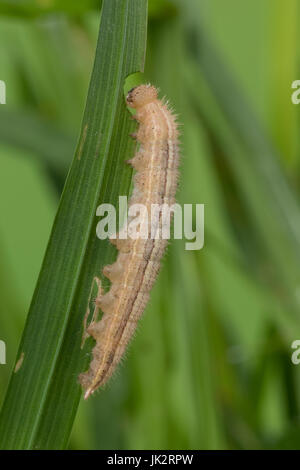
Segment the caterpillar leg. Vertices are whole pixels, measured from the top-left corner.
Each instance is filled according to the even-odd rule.
[[[129,134],[132,139],[136,140],[137,138],[137,133],[135,132],[130,134]]]

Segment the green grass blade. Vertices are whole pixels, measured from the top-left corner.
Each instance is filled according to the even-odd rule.
[[[270,195],[276,203],[290,235],[299,250],[300,242],[299,200],[295,195],[290,187],[282,169],[279,163],[281,159],[276,150],[272,145],[267,135],[249,104],[246,100],[239,86],[232,78],[230,73],[218,56],[204,31],[197,29],[198,41],[194,42],[195,50],[195,55],[198,60],[206,80],[209,84],[225,116],[239,138],[251,154],[249,158],[249,165],[253,166],[258,174],[262,175]]]
[[[203,116],[206,124],[213,138],[226,157],[235,182],[239,190],[240,199],[251,221],[251,229],[263,250],[264,262],[270,265],[271,277],[265,276],[265,280],[274,282],[278,292],[278,284],[282,289],[281,300],[293,311],[295,320],[297,318],[299,305],[296,293],[299,277],[299,237],[297,229],[299,217],[299,206],[296,196],[287,182],[284,174],[281,170],[267,138],[262,133],[255,118],[245,104],[242,111],[237,103],[235,104],[236,114],[229,114],[229,107],[226,96],[232,96],[232,88],[225,88],[225,70],[221,75],[224,80],[220,83],[209,74],[208,65],[201,61],[202,68],[192,67],[187,70],[187,80],[189,88],[192,92],[194,102]],[[209,49],[212,63],[215,59],[211,48]]]
[[[83,319],[87,305],[91,283],[95,275],[100,275],[102,266],[114,258],[114,249],[106,240],[102,242],[96,238],[96,208],[100,202],[116,203],[119,194],[128,194],[132,171],[123,163],[134,150],[134,143],[127,137],[134,125],[130,120],[124,101],[123,92],[124,80],[129,74],[143,70],[146,36],[147,0],[105,0],[103,4],[98,42],[79,144],[66,183],[30,309],[18,354],[25,353],[21,368],[12,377],[0,416],[0,446],[4,449],[59,449],[66,448],[82,390],[77,381],[78,373],[87,367],[90,348],[80,349]]]

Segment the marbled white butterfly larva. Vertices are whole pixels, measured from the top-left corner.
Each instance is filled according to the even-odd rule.
[[[149,298],[149,294],[156,278],[160,267],[160,261],[168,241],[157,236],[150,236],[154,228],[148,227],[149,235],[147,239],[140,237],[136,239],[127,238],[123,240],[119,235],[110,241],[116,245],[119,251],[116,263],[104,267],[103,273],[111,282],[110,290],[104,294],[101,286],[101,282],[97,277],[98,291],[93,319],[86,329],[86,336],[90,335],[96,340],[96,344],[92,352],[93,356],[89,370],[78,377],[85,391],[85,398],[89,397],[96,389],[106,383],[113,373],[123,354],[136,328],[137,323],[144,310]],[[129,202],[129,207],[134,204],[142,204],[150,211],[152,204],[165,204],[172,205],[175,201],[175,195],[177,187],[179,157],[178,128],[175,116],[170,109],[167,103],[158,99],[158,93],[156,88],[150,85],[141,85],[129,91],[127,98],[127,105],[137,110],[134,118],[140,123],[137,133],[133,135],[140,145],[138,152],[128,163],[136,170],[133,192]],[[162,220],[157,220],[155,228],[156,235],[161,230]],[[99,322],[96,318],[100,308],[104,315]]]

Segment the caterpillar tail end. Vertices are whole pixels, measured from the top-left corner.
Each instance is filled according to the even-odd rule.
[[[86,400],[90,397],[89,396],[93,394],[94,390],[92,388],[88,388],[86,392],[85,391],[84,400]]]

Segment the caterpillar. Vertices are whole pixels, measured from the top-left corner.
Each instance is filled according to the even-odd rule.
[[[155,236],[153,236],[153,226],[147,227],[149,238],[125,239],[120,236],[122,229],[115,239],[110,238],[111,243],[115,244],[119,251],[116,262],[103,268],[103,273],[111,282],[110,290],[104,294],[100,281],[97,277],[98,293],[95,303],[97,314],[100,308],[103,314],[100,322],[93,318],[86,330],[86,335],[96,339],[89,370],[78,377],[85,392],[85,400],[99,387],[103,386],[111,376],[123,355],[149,299],[150,292],[160,269],[160,261],[168,241],[158,236],[162,225],[161,214],[159,219],[154,228]],[[132,135],[139,144],[139,149],[133,158],[127,162],[136,170],[132,195],[129,201],[129,207],[134,204],[142,204],[150,211],[153,204],[166,204],[170,206],[174,203],[178,181],[179,150],[178,129],[176,117],[165,100],[158,100],[158,90],[149,84],[137,86],[128,92],[126,100],[128,107],[135,108],[136,114],[132,117],[140,123],[137,133]]]

